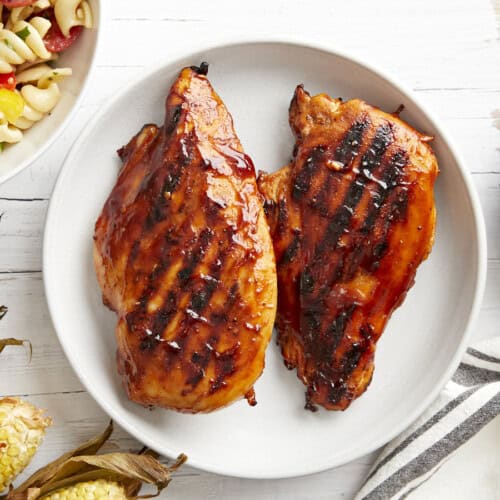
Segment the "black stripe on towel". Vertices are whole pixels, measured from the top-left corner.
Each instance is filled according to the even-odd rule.
[[[468,389],[446,404],[441,410],[436,413],[422,425],[418,428],[395,448],[385,457],[382,459],[370,473],[365,482],[372,478],[378,471],[378,470],[403,450],[415,440],[437,423],[455,408],[467,399],[479,389],[479,387],[475,387]]]
[[[484,353],[472,348],[468,348],[466,352],[470,355],[479,359],[490,362],[500,364],[500,358],[495,357]]]
[[[410,488],[407,492],[403,493],[398,499],[398,500],[402,500],[406,499],[406,498],[423,484],[430,480],[441,468],[441,466],[448,460],[444,460],[440,465],[435,468],[430,474],[417,484],[416,484]]]
[[[468,387],[481,384],[485,384],[500,381],[500,371],[495,371],[477,367],[466,363],[461,363],[459,367],[452,378],[455,383]]]
[[[363,500],[385,500],[392,497],[409,483],[433,469],[449,455],[474,435],[482,428],[500,413],[500,391],[479,409],[460,424],[444,437],[435,443],[424,452],[390,476],[364,497]]]

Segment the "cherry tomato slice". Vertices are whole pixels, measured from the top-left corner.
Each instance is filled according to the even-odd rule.
[[[69,36],[65,37],[61,31],[52,10],[48,10],[36,15],[41,15],[51,21],[52,25],[43,40],[48,51],[53,52],[60,52],[66,49],[72,45],[80,35],[83,30],[83,26],[76,26],[71,28]]]
[[[0,0],[0,3],[9,8],[14,8],[28,6],[33,4],[38,0]]]
[[[14,90],[16,86],[16,78],[14,73],[12,72],[13,73],[1,74],[0,75],[0,88],[4,88],[10,90]]]

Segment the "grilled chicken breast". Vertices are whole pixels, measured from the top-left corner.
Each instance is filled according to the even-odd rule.
[[[373,374],[375,346],[392,313],[402,302],[413,282],[419,264],[428,256],[433,243],[436,215],[432,187],[438,172],[436,159],[427,143],[431,139],[420,134],[397,117],[383,112],[358,99],[342,103],[323,94],[312,97],[299,85],[291,102],[289,119],[296,141],[292,163],[273,175],[260,174],[259,189],[266,199],[265,207],[273,238],[277,265],[279,294],[277,322],[279,341],[286,366],[297,369],[298,376],[307,387],[306,408],[316,410],[318,404],[330,410],[342,410],[367,389]]]
[[[118,369],[130,399],[143,405],[154,405],[186,412],[208,412],[227,405],[244,396],[254,405],[253,385],[263,370],[265,350],[271,335],[276,309],[277,282],[272,242],[257,188],[253,163],[245,154],[233,128],[231,116],[205,76],[207,66],[184,68],[167,96],[165,124],[161,128],[148,124],[118,153],[125,164],[95,226],[94,247],[95,268],[105,302],[119,317],[116,331]]]

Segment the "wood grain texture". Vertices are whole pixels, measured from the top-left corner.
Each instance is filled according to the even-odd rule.
[[[237,36],[299,37],[346,50],[394,74],[433,110],[452,134],[470,169],[483,207],[487,227],[489,264],[486,293],[475,335],[476,340],[497,334],[500,317],[500,130],[494,126],[500,104],[500,8],[498,0],[401,2],[394,0],[317,1],[313,9],[307,0],[257,0],[250,2],[187,0],[175,3],[158,0],[105,0],[109,16],[105,21],[102,49],[97,59],[97,67],[82,108],[55,144],[32,166],[0,187],[0,301],[11,309],[0,325],[0,336],[30,336],[35,352],[29,365],[24,350],[7,348],[0,364],[0,394],[25,395],[33,402],[49,409],[56,423],[28,472],[100,430],[108,418],[85,392],[66,360],[53,330],[46,304],[41,273],[43,224],[53,184],[69,148],[87,122],[114,92],[159,59],[175,57],[180,48],[185,51]],[[329,499],[351,498],[375,458],[373,454],[342,467],[304,478],[275,481],[249,481],[223,477],[185,468],[162,497],[177,499]],[[138,449],[140,444],[118,428],[107,449]],[[457,477],[448,479],[455,484]]]

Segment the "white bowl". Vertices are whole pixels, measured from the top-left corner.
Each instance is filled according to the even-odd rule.
[[[466,169],[442,128],[412,95],[386,76],[362,63],[324,47],[278,42],[250,42],[214,47],[158,65],[114,97],[88,125],[71,150],[56,185],[48,213],[44,244],[44,276],[47,297],[55,328],[68,359],[88,391],[111,417],[145,444],[171,457],[185,451],[191,465],[213,472],[249,478],[282,478],[321,471],[348,462],[378,448],[409,426],[433,400],[457,367],[479,308],[485,280],[486,240],[480,208]],[[115,182],[120,164],[114,152],[147,122],[162,122],[165,95],[182,66],[210,62],[209,78],[231,112],[241,141],[259,169],[273,170],[287,163],[294,144],[289,130],[287,108],[296,85],[301,82],[313,93],[321,91],[346,98],[358,96],[391,112],[404,103],[403,118],[422,131],[435,136],[433,147],[440,161],[441,173],[436,188],[438,227],[433,253],[417,272],[416,283],[401,308],[396,311],[378,345],[374,378],[366,393],[345,412],[304,411],[304,387],[293,372],[286,370],[274,341],[267,350],[265,371],[255,386],[258,404],[254,409],[243,401],[209,415],[186,415],[159,409],[152,412],[128,401],[116,371],[114,330],[117,318],[102,305],[101,294],[94,275],[91,250],[94,223]]]
[[[49,116],[45,116],[41,121],[25,132],[22,141],[16,144],[8,146],[0,155],[0,184],[17,174],[27,167],[41,155],[55,140],[65,128],[76,113],[86,89],[93,68],[98,45],[101,34],[102,4],[100,0],[88,0],[92,9],[94,20],[94,27],[90,29],[84,29],[77,41],[68,49],[61,54],[57,62],[58,67],[71,67],[74,74],[59,84],[61,89],[61,99]]]

